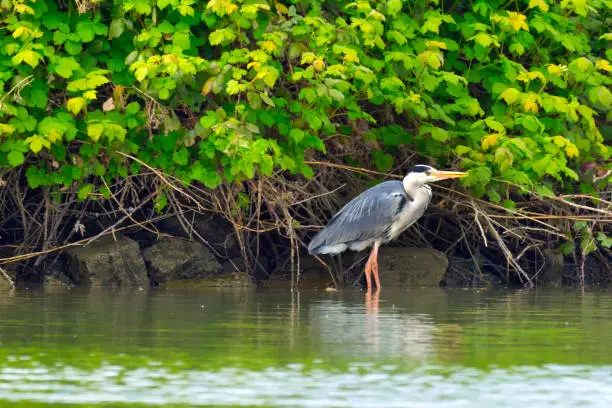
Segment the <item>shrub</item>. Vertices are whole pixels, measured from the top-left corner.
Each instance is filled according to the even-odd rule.
[[[120,150],[189,182],[198,181],[212,188],[224,182],[254,178],[256,171],[268,176],[276,167],[309,177],[314,173],[304,162],[305,151],[325,151],[327,139],[354,133],[350,124],[363,119],[373,124],[367,134],[340,139],[353,144],[356,138],[375,138],[381,147],[371,155],[381,171],[391,168],[396,147],[405,144],[445,165],[457,155],[470,175],[464,180],[477,196],[486,193],[491,201],[500,201],[508,187],[497,178],[551,193],[554,180],[561,184],[578,180],[577,169],[580,163],[607,160],[611,154],[601,133],[611,114],[610,65],[609,1],[516,1],[504,10],[502,1],[439,3],[435,1],[284,2],[259,0],[243,1],[143,0],[66,2],[3,0],[2,5],[0,136],[2,140],[0,166],[26,165],[29,186],[81,184],[83,198],[92,191],[91,176],[123,177],[139,170],[138,162],[129,163]],[[593,186],[582,185],[583,191],[593,191]]]

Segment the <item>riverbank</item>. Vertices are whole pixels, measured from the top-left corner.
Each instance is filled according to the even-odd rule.
[[[352,170],[343,169],[344,173],[321,173],[321,183],[331,183],[325,195],[290,194],[298,203],[271,203],[271,197],[261,189],[253,188],[248,199],[250,203],[265,202],[268,207],[242,209],[213,207],[207,212],[195,212],[179,200],[171,207],[179,210],[157,214],[151,199],[143,198],[144,205],[129,201],[122,203],[123,212],[87,212],[93,205],[112,208],[112,200],[57,206],[53,203],[38,214],[55,214],[57,218],[50,220],[62,232],[43,244],[46,250],[29,252],[22,242],[1,246],[0,266],[5,273],[0,278],[0,285],[37,286],[72,286],[151,287],[162,285],[222,286],[291,286],[341,289],[361,286],[366,253],[346,253],[340,258],[313,258],[305,249],[310,236],[326,220],[316,215],[322,207],[326,214],[334,214],[323,206],[338,208],[355,194],[346,192],[348,183],[353,182],[355,189],[366,188],[367,179],[357,184]],[[599,217],[603,225],[610,221],[602,206],[577,204],[567,199],[555,198],[549,212],[562,210],[569,215],[544,214],[532,211],[546,203],[534,194],[532,199],[511,210],[469,197],[457,190],[438,185],[433,203],[422,219],[395,242],[381,250],[381,277],[386,286],[514,287],[519,286],[608,285],[611,279],[609,251],[604,246],[581,257],[580,248],[564,255],[562,236],[568,236],[573,221]],[[177,184],[169,184],[190,200],[202,206],[221,196],[223,192],[208,191],[206,196]],[[306,190],[303,182],[296,181],[290,190],[286,186],[279,196]],[[46,233],[42,223],[29,223],[28,235]],[[280,213],[288,218],[272,218]],[[16,231],[14,237],[26,236]],[[381,177],[374,172],[365,175]]]

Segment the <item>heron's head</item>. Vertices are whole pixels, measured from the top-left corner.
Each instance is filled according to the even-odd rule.
[[[416,165],[407,174],[404,180],[404,184],[421,185],[446,179],[464,177],[468,174],[464,172],[448,171],[441,171],[427,165]]]

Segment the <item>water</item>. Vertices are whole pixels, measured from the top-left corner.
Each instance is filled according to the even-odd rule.
[[[307,291],[292,294],[286,291],[210,290],[90,291],[0,293],[0,407],[136,407],[153,406],[176,407],[209,406],[358,407],[612,407],[612,293],[606,291],[548,290],[491,292],[433,289],[400,290],[385,288],[377,298],[353,290],[334,293]]]

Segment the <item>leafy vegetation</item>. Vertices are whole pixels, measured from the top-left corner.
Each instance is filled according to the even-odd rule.
[[[107,182],[140,173],[143,164],[170,174],[187,184],[198,183],[211,188],[273,174],[277,169],[311,178],[314,172],[307,161],[334,146],[368,146],[370,159],[381,172],[397,166],[398,149],[409,148],[441,166],[457,165],[470,173],[462,182],[475,195],[514,209],[514,193],[529,190],[545,195],[561,192],[596,194],[609,186],[609,177],[584,178],[578,168],[609,169],[612,95],[610,0],[425,1],[337,1],[209,0],[146,0],[98,1],[1,0],[0,5],[0,167],[7,169],[24,166],[29,188],[47,187],[58,193],[76,188],[80,200],[111,196]],[[155,194],[158,211],[168,204],[162,189]],[[343,159],[350,164],[354,159],[348,153]]]

